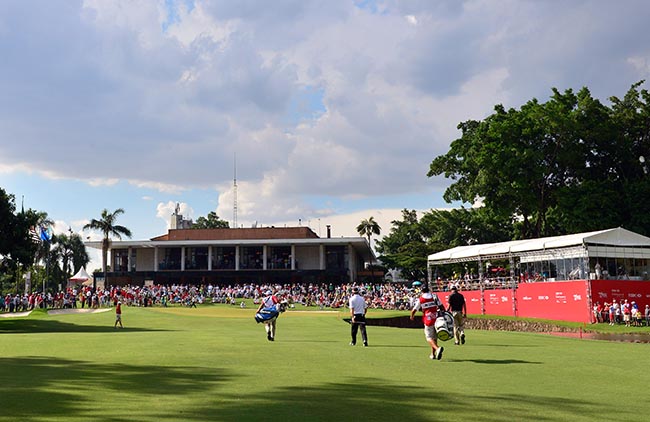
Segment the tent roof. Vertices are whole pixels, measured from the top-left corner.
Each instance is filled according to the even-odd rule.
[[[592,244],[625,247],[650,247],[650,238],[641,235],[622,228],[614,228],[605,230],[575,234],[534,239],[519,240],[497,243],[461,246],[436,253],[428,256],[429,263],[443,262],[466,261],[475,258],[512,254],[517,255],[527,252],[562,248]]]
[[[81,267],[79,271],[73,276],[68,280],[73,281],[82,281],[82,282],[90,279],[90,277],[86,271],[84,267]]]

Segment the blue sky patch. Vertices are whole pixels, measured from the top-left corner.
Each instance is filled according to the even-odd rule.
[[[286,119],[288,124],[294,126],[308,120],[315,120],[325,112],[326,108],[323,101],[324,95],[324,89],[310,86],[305,86],[294,95],[290,102],[287,112]]]

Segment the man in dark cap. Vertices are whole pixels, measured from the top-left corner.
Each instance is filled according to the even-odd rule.
[[[464,296],[458,292],[457,286],[453,286],[451,295],[448,298],[449,310],[452,314],[454,321],[454,329],[453,327],[454,341],[455,345],[465,344],[464,321],[467,314],[466,302]]]

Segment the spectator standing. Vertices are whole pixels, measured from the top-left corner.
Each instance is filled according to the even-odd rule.
[[[421,310],[423,313],[423,318],[425,338],[431,347],[430,359],[435,359],[439,360],[442,358],[444,347],[437,345],[437,333],[435,327],[435,323],[439,311],[444,311],[444,307],[440,301],[436,294],[430,293],[429,288],[425,286],[421,290],[421,296],[411,311],[410,319],[414,320],[415,313]]]
[[[455,345],[465,344],[464,322],[467,315],[466,301],[463,295],[459,293],[457,286],[451,288],[452,294],[448,297],[449,309],[452,314],[454,322],[453,332]]]
[[[352,340],[350,344],[352,346],[356,345],[357,333],[360,328],[364,348],[368,346],[365,314],[366,316],[367,306],[365,300],[359,293],[359,287],[353,287],[353,294],[349,300],[349,305],[351,317],[351,338]]]

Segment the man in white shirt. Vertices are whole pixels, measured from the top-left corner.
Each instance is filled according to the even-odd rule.
[[[350,344],[353,347],[356,343],[357,333],[360,327],[364,347],[368,347],[368,341],[367,337],[365,316],[367,308],[365,300],[359,293],[359,287],[353,287],[353,294],[349,300],[349,304],[351,319],[351,336],[352,340]]]

